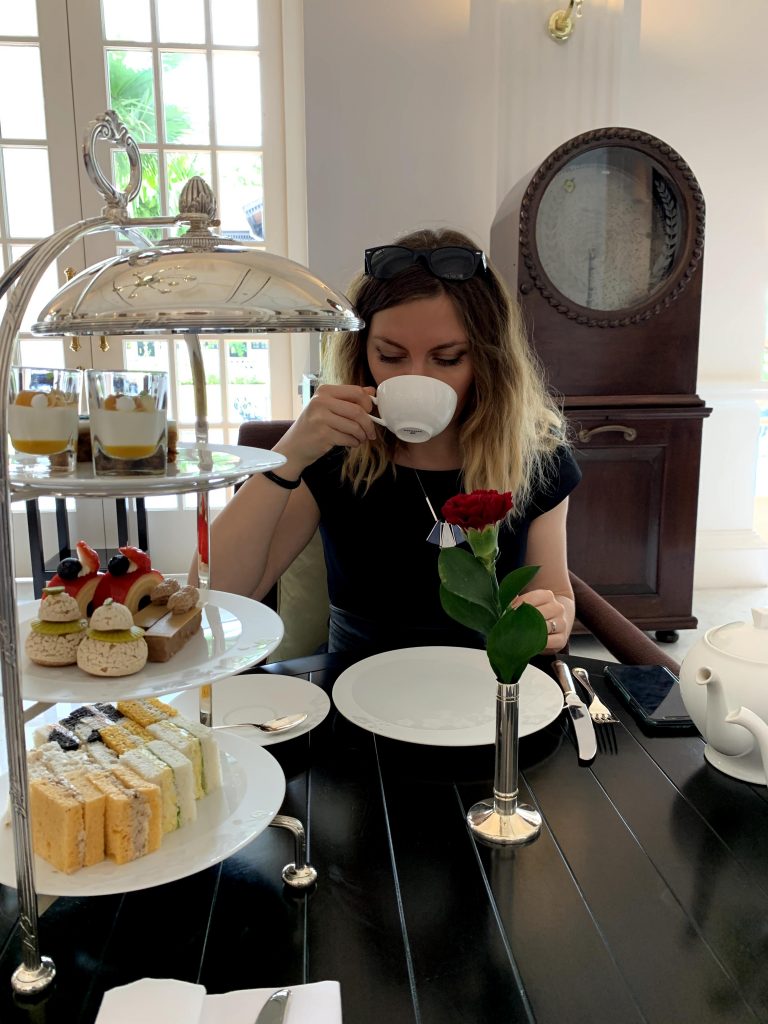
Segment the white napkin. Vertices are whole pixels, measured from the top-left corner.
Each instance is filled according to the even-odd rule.
[[[103,997],[96,1024],[165,1024],[172,1020],[175,1024],[254,1024],[255,1017],[270,995],[279,987],[235,991],[218,995],[207,995],[203,986],[171,979],[145,979],[107,991]],[[285,1024],[341,1024],[342,1018],[339,982],[325,981],[291,987],[291,995],[288,1003]]]

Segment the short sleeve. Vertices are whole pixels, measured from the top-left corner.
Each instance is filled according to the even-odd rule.
[[[556,452],[552,466],[546,477],[533,491],[529,506],[529,517],[534,518],[551,510],[561,503],[571,493],[581,480],[582,473],[570,449],[562,445]]]
[[[307,486],[321,511],[334,496],[338,496],[341,470],[345,452],[344,448],[333,448],[315,462],[306,467],[302,474],[302,479]]]

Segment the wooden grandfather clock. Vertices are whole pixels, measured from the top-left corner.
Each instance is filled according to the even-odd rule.
[[[491,258],[522,306],[531,341],[544,367],[550,387],[562,396],[583,481],[571,497],[568,528],[569,567],[640,628],[655,631],[658,640],[673,640],[677,629],[697,626],[691,610],[702,422],[711,411],[696,393],[705,214],[704,198],[691,169],[671,147],[653,136],[628,128],[607,128],[584,133],[563,144],[509,193],[496,216],[491,233]]]

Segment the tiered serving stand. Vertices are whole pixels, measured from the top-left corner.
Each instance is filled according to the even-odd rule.
[[[10,501],[44,496],[94,498],[196,493],[198,497],[197,526],[199,583],[204,605],[215,613],[221,603],[215,592],[208,590],[209,568],[200,553],[210,551],[207,492],[243,481],[254,474],[283,465],[284,458],[276,453],[246,447],[209,445],[203,364],[198,335],[190,325],[190,311],[172,309],[158,333],[185,333],[192,367],[196,410],[195,443],[179,444],[178,458],[163,477],[96,477],[90,465],[79,465],[74,474],[39,476],[0,459],[0,651],[8,765],[8,786],[22,942],[22,962],[11,979],[15,992],[28,998],[44,991],[56,973],[51,959],[40,955],[34,863],[29,824],[24,699],[41,699],[46,702],[95,700],[93,686],[85,683],[78,693],[77,668],[61,672],[61,689],[54,683],[24,682],[21,672],[19,614],[15,598],[10,519]],[[0,427],[7,438],[7,384],[15,339],[31,296],[47,268],[73,243],[88,234],[109,229],[123,233],[139,245],[148,246],[136,226],[188,223],[187,235],[172,242],[176,252],[203,254],[207,273],[216,252],[248,254],[212,233],[216,202],[206,183],[194,178],[184,188],[178,217],[131,219],[126,206],[138,193],[142,181],[139,149],[112,111],[90,124],[82,149],[87,172],[106,202],[101,216],[64,228],[30,249],[0,278],[0,297],[7,297],[7,310],[0,326]],[[262,252],[261,287],[252,291],[235,316],[228,310],[207,320],[199,330],[222,331],[353,330],[361,325],[347,303],[297,264]],[[200,686],[200,721],[212,725],[212,682],[240,672],[265,658],[281,639],[282,625],[276,614],[265,636],[248,637],[248,612],[239,611],[244,640],[230,655],[216,656],[215,626],[208,615],[209,637],[198,664],[190,664],[184,650],[176,655],[179,672],[171,668],[160,680],[151,678],[152,665],[139,674],[109,684],[107,699],[166,693]],[[282,878],[297,889],[312,885],[317,875],[305,859],[304,829],[298,820],[272,813],[262,827],[272,824],[290,830],[295,840],[295,862],[284,869]],[[125,149],[131,170],[127,191],[119,193],[101,172],[92,150],[97,138]],[[156,333],[145,323],[132,329],[118,314],[109,322],[78,333]],[[193,319],[209,316],[213,301],[201,287],[194,297]],[[177,878],[206,866],[193,857],[180,866]],[[139,887],[165,881],[149,871]],[[156,266],[166,255],[157,248],[149,253]],[[266,612],[259,604],[240,597],[239,601]],[[270,281],[278,298],[270,307]],[[47,333],[74,333],[54,326]],[[281,269],[289,277],[288,287],[280,278]],[[311,291],[320,296],[313,305]]]

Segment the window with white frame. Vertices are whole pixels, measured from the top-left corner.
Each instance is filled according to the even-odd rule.
[[[175,214],[182,185],[194,173],[206,179],[217,196],[221,233],[302,260],[303,251],[288,252],[285,138],[285,55],[294,63],[301,60],[301,31],[286,39],[283,21],[287,10],[294,26],[300,6],[293,0],[113,0],[83,0],[67,5],[40,0],[18,0],[0,6],[0,253],[5,268],[26,248],[55,229],[99,211],[102,202],[80,168],[79,144],[88,121],[111,107],[135,137],[142,155],[143,185],[131,208],[134,217]],[[24,364],[167,369],[172,383],[170,409],[181,440],[194,438],[191,374],[185,341],[159,337],[86,339],[75,352],[67,339],[35,339],[28,332],[40,306],[62,284],[65,263],[77,269],[124,249],[127,240],[110,232],[88,237],[48,272],[28,310],[19,343],[18,357]],[[211,441],[234,444],[241,420],[292,416],[305,353],[283,336],[206,336],[203,347]],[[112,172],[119,188],[128,180],[124,153],[112,152]],[[158,508],[190,507],[173,499],[158,499]],[[226,492],[213,492],[211,506],[224,502]],[[303,195],[297,195],[295,207],[304,220]],[[147,229],[148,239],[159,237],[162,229]]]

